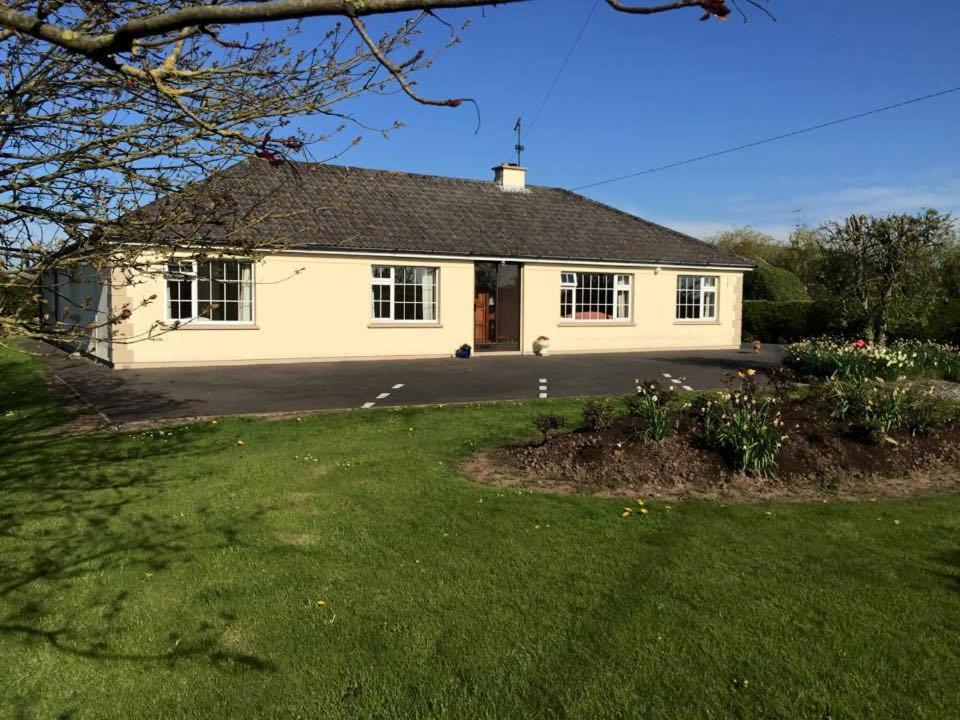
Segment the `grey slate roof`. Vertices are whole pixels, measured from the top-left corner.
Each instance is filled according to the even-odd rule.
[[[275,167],[264,160],[250,158],[202,182],[220,198],[230,197],[231,213],[255,216],[269,208],[269,218],[256,224],[227,222],[209,227],[209,240],[214,242],[229,228],[233,239],[255,244],[269,241],[290,249],[343,250],[596,261],[613,261],[704,266],[715,265],[751,268],[750,261],[718,250],[701,241],[563,189],[528,185],[524,191],[505,190],[495,183],[316,163],[286,163]]]

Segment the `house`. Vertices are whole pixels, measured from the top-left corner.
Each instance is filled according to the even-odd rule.
[[[526,184],[526,169],[508,163],[495,167],[493,181],[478,181],[311,163],[275,164],[252,158],[210,178],[218,198],[230,197],[241,223],[212,223],[195,244],[207,253],[198,260],[189,240],[175,240],[181,250],[154,258],[161,270],[128,283],[87,279],[72,289],[74,306],[93,286],[95,298],[84,307],[135,308],[130,317],[86,349],[120,368],[265,363],[341,359],[449,356],[465,342],[481,352],[532,353],[538,337],[548,337],[554,353],[736,348],[740,346],[743,274],[751,264],[695,239],[563,189]],[[244,203],[274,198],[273,211],[259,215]],[[48,299],[52,318],[62,319],[61,299]],[[232,249],[226,258],[215,249],[227,245]]]

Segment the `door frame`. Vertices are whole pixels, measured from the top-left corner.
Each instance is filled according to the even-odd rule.
[[[523,317],[524,263],[508,259],[498,260],[474,261],[474,270],[473,310],[474,316],[473,326],[474,330],[474,350],[478,352],[521,352],[522,348],[523,328]],[[517,271],[517,337],[515,341],[501,342],[494,339],[487,342],[479,342],[477,334],[477,299],[479,295],[477,282],[479,266],[492,266],[496,269],[498,281],[499,277],[500,267],[507,264],[515,266]],[[494,302],[495,313],[499,313],[499,302],[496,298]],[[495,290],[499,293],[499,286]]]

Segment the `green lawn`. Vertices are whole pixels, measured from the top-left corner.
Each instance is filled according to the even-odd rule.
[[[622,500],[520,493],[473,485],[456,472],[460,457],[476,448],[531,433],[530,418],[545,407],[574,417],[578,404],[560,401],[328,414],[280,422],[234,419],[138,434],[103,434],[73,438],[40,433],[62,421],[32,360],[6,352],[0,363],[0,717],[189,718],[956,718],[960,692],[960,496],[860,503],[733,505],[699,502],[648,503],[650,514],[621,518]]]

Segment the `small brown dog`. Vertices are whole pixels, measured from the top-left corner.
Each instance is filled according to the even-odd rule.
[[[752,344],[753,350],[755,354],[760,354],[762,349],[761,342],[758,340],[754,340]]]

